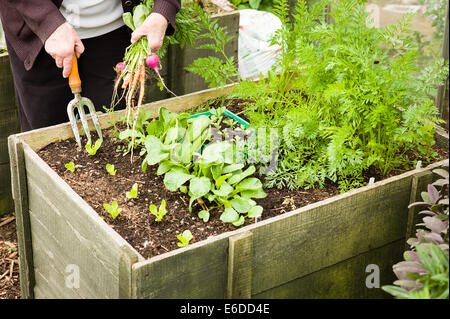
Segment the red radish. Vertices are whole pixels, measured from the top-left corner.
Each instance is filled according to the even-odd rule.
[[[159,57],[155,54],[151,54],[146,57],[145,62],[150,68],[154,69],[156,73],[159,73],[158,66],[159,68]]]
[[[168,89],[159,73],[159,57],[155,54],[150,54],[152,55],[148,55],[145,59],[145,63],[148,64],[146,65],[153,69],[158,76],[161,82],[167,91],[171,93],[172,95],[176,96],[172,91]]]
[[[126,64],[122,62],[118,62],[120,63],[117,63],[116,68],[115,66],[116,72],[120,74],[126,67]]]

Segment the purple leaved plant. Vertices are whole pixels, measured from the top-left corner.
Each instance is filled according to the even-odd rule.
[[[383,286],[382,289],[398,298],[448,298],[449,240],[448,230],[449,222],[449,183],[448,160],[444,163],[443,168],[436,169],[432,171],[440,178],[427,186],[427,191],[420,193],[423,201],[410,204],[408,208],[417,206],[425,208],[418,213],[426,216],[422,219],[423,223],[417,225],[416,237],[408,239],[407,243],[410,245],[411,249],[404,252],[404,260],[394,265],[393,270],[398,279],[394,284],[396,286]]]

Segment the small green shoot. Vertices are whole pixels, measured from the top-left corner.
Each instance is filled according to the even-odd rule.
[[[198,214],[198,217],[202,219],[204,222],[208,222],[210,217],[210,215],[209,211],[205,210],[201,210]]]
[[[70,162],[65,164],[65,168],[71,172],[73,173],[74,172],[76,167],[75,166],[74,162],[72,161]]]
[[[181,235],[177,235],[178,240],[181,241],[176,244],[180,247],[186,247],[189,243],[190,241],[193,237],[192,233],[188,230],[185,230]]]
[[[229,119],[227,119],[222,122],[231,128],[232,128],[238,123],[236,122],[231,118]]]
[[[18,250],[17,247],[9,247],[8,249],[8,253],[16,252]]]
[[[114,219],[119,215],[122,210],[123,209],[118,207],[118,203],[115,201],[114,200],[111,204],[105,203],[104,202],[103,206],[111,216]]]
[[[134,183],[130,191],[128,192],[126,192],[126,197],[130,199],[137,198],[138,192],[138,184],[136,183]]]
[[[98,139],[95,143],[95,145],[93,146],[89,143],[88,142],[85,146],[85,150],[86,149],[89,155],[90,156],[94,156],[97,152],[101,145],[103,140],[102,139]]]
[[[151,204],[149,207],[150,212],[156,217],[155,221],[159,222],[163,220],[162,219],[166,214],[167,213],[166,208],[166,204],[165,200],[162,200],[162,201],[158,211],[157,208],[154,204]]]
[[[116,175],[116,171],[118,171],[114,169],[114,165],[112,164],[107,164],[106,166],[106,170],[110,175],[114,176]]]

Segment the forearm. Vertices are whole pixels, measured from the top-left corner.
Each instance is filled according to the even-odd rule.
[[[0,0],[8,2],[9,6],[13,7],[20,13],[28,27],[38,36],[43,44],[55,30],[66,21],[65,19],[55,4],[50,0],[15,0],[11,1],[5,0]]]
[[[175,28],[175,18],[178,11],[180,10],[181,6],[181,1],[179,0],[154,0],[154,4],[152,12],[161,14],[162,15],[166,18],[169,23],[169,25],[167,29],[167,34],[171,34],[174,32]]]

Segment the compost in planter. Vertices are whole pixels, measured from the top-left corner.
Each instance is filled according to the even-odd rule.
[[[141,170],[142,158],[136,156],[132,163],[129,157],[115,151],[119,145],[125,146],[124,142],[112,138],[113,129],[104,130],[104,142],[95,156],[90,157],[84,149],[78,149],[74,139],[51,143],[37,152],[40,157],[67,182],[69,186],[87,202],[107,223],[127,241],[146,259],[178,248],[178,236],[186,230],[191,230],[193,237],[190,243],[198,242],[222,233],[239,228],[219,220],[221,211],[212,211],[209,221],[205,222],[196,215],[203,208],[195,201],[189,213],[189,196],[179,191],[173,192],[166,189],[162,176],[156,175],[157,165],[148,167],[145,173]],[[255,200],[264,210],[260,221],[340,194],[337,184],[328,181],[322,189],[316,188],[308,190],[264,189],[268,197]],[[155,222],[155,216],[149,213],[149,205],[154,203],[158,208],[162,200],[166,201],[167,213],[161,222]],[[112,219],[103,207],[103,203],[110,203],[116,200],[119,207],[124,208],[116,219]],[[226,108],[236,114],[240,114],[244,105],[237,100],[225,100]],[[371,176],[378,180],[389,177],[395,174],[382,177],[381,173],[373,170],[366,172],[365,178],[368,182]],[[125,196],[134,183],[138,183],[138,198],[130,199]],[[113,164],[117,171],[116,176],[110,175],[105,168],[106,164]],[[74,173],[67,170],[64,165],[71,161],[78,165]],[[448,157],[448,151],[437,147],[440,159]],[[254,219],[246,219],[244,226],[254,222]],[[404,171],[395,171],[398,175]],[[215,106],[213,101],[209,106]],[[263,176],[256,176],[263,180]]]

